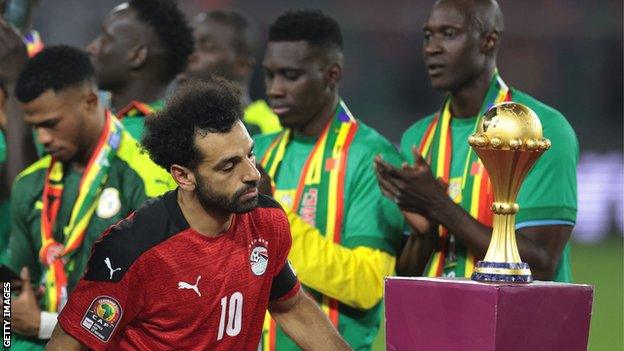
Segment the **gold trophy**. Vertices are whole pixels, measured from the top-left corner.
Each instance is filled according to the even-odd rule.
[[[500,282],[529,283],[534,280],[528,264],[521,261],[515,235],[515,215],[519,209],[516,199],[523,180],[536,161],[551,145],[549,140],[543,137],[541,122],[535,112],[521,104],[513,102],[504,102],[496,105],[489,109],[478,127],[477,132],[469,137],[468,142],[481,160],[489,175],[494,193],[494,201],[491,208],[494,213],[492,237],[484,260],[477,263],[470,279],[483,282]]]

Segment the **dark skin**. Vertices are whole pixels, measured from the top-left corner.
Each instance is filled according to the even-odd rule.
[[[194,53],[189,57],[188,66],[181,78],[192,78],[207,79],[212,75],[220,76],[237,83],[240,88],[244,106],[248,105],[251,101],[249,94],[249,84],[256,60],[251,56],[242,55],[235,49],[236,31],[230,25],[207,17],[204,12],[195,18],[191,24],[195,45]]]
[[[138,20],[134,9],[125,4],[121,4],[113,9],[103,21],[101,33],[87,46],[87,50],[90,54],[95,67],[98,84],[101,89],[110,91],[112,95],[112,107],[117,111],[127,106],[132,100],[151,102],[163,98],[170,80],[165,73],[166,67],[164,48],[158,43],[158,39],[152,29]]]
[[[68,166],[80,171],[84,170],[95,147],[104,126],[105,117],[103,108],[99,105],[96,88],[92,82],[86,82],[65,89],[58,92],[49,89],[30,102],[21,104],[26,123],[37,131],[38,140],[50,155]],[[12,300],[12,327],[19,333],[25,336],[37,337],[40,325],[40,308],[37,301],[39,297],[31,286],[29,272],[25,266],[21,273],[21,281],[13,283],[21,289],[18,297]]]
[[[483,259],[489,246],[492,228],[483,225],[450,199],[444,186],[436,180],[429,165],[418,153],[414,152],[415,164],[396,168],[379,158],[375,162],[376,171],[383,193],[395,201],[404,212],[413,232],[397,262],[397,273],[405,275],[420,275],[436,244],[435,226],[439,223],[444,226],[479,259]],[[468,26],[465,2],[453,3],[443,1],[435,5],[424,27],[425,35],[423,54],[433,87],[447,92],[451,95],[453,119],[477,115],[488,88],[488,84],[496,66],[496,52],[500,34],[494,30],[482,33]],[[521,258],[530,265],[534,278],[541,280],[553,279],[562,251],[570,236],[573,227],[566,225],[551,225],[522,228],[515,233]]]
[[[338,92],[338,85],[342,72],[342,54],[332,49],[321,49],[310,45],[304,41],[294,42],[269,42],[263,64],[266,90],[270,106],[284,127],[293,129],[294,132],[307,136],[319,136],[328,122],[333,116],[334,111],[339,101]]]
[[[23,119],[19,104],[12,91],[14,90],[18,75],[23,68],[28,58],[25,45],[19,35],[4,19],[0,18],[0,80],[3,86],[0,90],[0,129],[6,137],[7,150],[7,162],[0,166],[0,201],[8,199],[13,181],[22,170],[38,158],[34,144],[31,130]]]

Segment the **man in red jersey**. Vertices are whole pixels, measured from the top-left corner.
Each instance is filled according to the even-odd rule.
[[[59,317],[59,322],[48,345],[47,350],[79,350],[86,347],[96,350],[112,349],[119,350],[255,350],[258,346],[266,308],[301,348],[312,350],[345,350],[349,348],[315,303],[304,294],[287,260],[291,239],[287,217],[276,202],[258,193],[257,187],[260,177],[255,165],[254,144],[239,118],[242,114],[239,92],[229,83],[219,78],[206,82],[191,82],[179,89],[166,108],[147,121],[143,145],[156,163],[169,170],[179,186],[177,190],[145,203],[141,209],[108,230],[94,248],[85,276],[79,283]]]

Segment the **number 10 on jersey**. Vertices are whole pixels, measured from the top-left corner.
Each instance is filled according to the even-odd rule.
[[[235,292],[230,296],[224,296],[221,300],[221,310],[219,327],[217,341],[221,340],[224,336],[224,331],[228,336],[233,337],[239,334],[241,330],[242,324],[243,295],[239,292]],[[226,319],[227,321],[227,327],[226,324]]]

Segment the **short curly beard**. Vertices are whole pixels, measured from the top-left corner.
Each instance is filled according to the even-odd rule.
[[[257,207],[258,201],[258,196],[246,201],[240,201],[240,197],[244,194],[257,187],[257,182],[249,183],[241,189],[235,192],[233,196],[229,198],[225,195],[216,193],[203,181],[201,177],[196,177],[197,182],[195,191],[201,205],[207,211],[217,211],[229,213],[245,213],[250,211]]]

